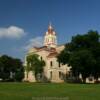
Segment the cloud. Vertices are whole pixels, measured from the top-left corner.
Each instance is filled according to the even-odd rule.
[[[36,37],[29,40],[26,46],[23,47],[24,50],[28,50],[33,47],[39,47],[43,46],[43,37],[39,36],[41,37]]]
[[[19,38],[23,36],[24,34],[25,36],[25,32],[24,29],[20,28],[16,26],[11,26],[7,28],[0,28],[0,38]]]

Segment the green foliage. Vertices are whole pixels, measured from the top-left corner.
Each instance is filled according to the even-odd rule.
[[[73,68],[71,69],[74,76],[77,77],[80,75],[78,74],[82,74],[83,82],[86,78],[87,77],[88,77],[92,75],[93,76],[98,80],[98,77],[100,77],[100,62],[99,64],[100,60],[100,40],[99,42],[100,38],[99,40],[100,37],[98,32],[96,31],[90,31],[86,34],[82,35],[77,35],[73,37],[72,38],[71,42],[66,44],[65,47],[65,49],[59,54],[57,58],[58,58],[58,62],[59,61],[63,64],[68,64]]]
[[[74,76],[78,77],[81,72],[83,79],[85,79],[85,78],[90,76],[90,74],[91,76],[93,71],[94,71],[93,67],[94,67],[96,62],[91,52],[87,50],[81,50],[77,52],[74,52],[74,54],[72,54],[70,58],[69,63],[72,67],[72,71],[74,75]]]
[[[15,74],[15,78],[14,76],[15,81],[22,81],[22,80],[24,77],[24,72],[23,68],[21,68],[17,70]]]
[[[26,58],[27,62],[27,71],[29,72],[31,69],[33,71],[37,80],[38,80],[37,76],[38,74],[42,75],[43,71],[43,67],[45,66],[45,62],[44,61],[39,59],[39,55],[35,54],[27,56],[27,60]]]
[[[20,59],[16,59],[8,56],[6,55],[4,55],[0,57],[0,78],[4,81],[11,81],[9,80],[15,81],[13,80],[17,81],[21,81],[24,77],[23,73],[24,75],[24,68]],[[20,77],[16,74],[19,73],[20,73],[21,77],[20,75],[21,78],[20,79],[17,77]]]

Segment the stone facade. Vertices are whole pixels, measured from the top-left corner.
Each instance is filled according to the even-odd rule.
[[[45,61],[46,65],[44,67],[44,72],[43,72],[45,77],[50,81],[53,82],[58,82],[56,83],[64,82],[64,78],[66,77],[66,74],[67,76],[70,70],[70,67],[66,66],[68,65],[63,65],[58,62],[57,63],[57,59],[56,56],[64,49],[64,45],[57,46],[57,37],[55,32],[51,25],[49,25],[48,30],[45,35],[44,38],[44,46],[42,47],[34,47],[29,50],[26,56],[27,57],[28,55],[37,54],[39,55],[40,59],[43,59]],[[25,80],[29,81],[30,82],[34,82],[36,81],[34,75],[32,71],[31,70],[28,74],[28,76],[27,76],[25,71]],[[27,63],[25,60],[26,64],[27,64]]]

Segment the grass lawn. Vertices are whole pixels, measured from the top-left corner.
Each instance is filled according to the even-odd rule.
[[[32,98],[37,97],[61,97],[59,98],[63,97],[67,97],[67,99],[65,100],[100,100],[100,84],[68,84],[66,83],[62,84],[40,83],[0,83],[0,100],[32,100]],[[44,99],[39,99],[42,100],[46,100]],[[50,98],[49,100],[51,100]]]

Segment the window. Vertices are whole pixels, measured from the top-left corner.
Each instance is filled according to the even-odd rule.
[[[62,79],[63,79],[63,75],[62,72],[59,72],[59,78]]]
[[[52,70],[50,73],[50,79],[52,79]]]
[[[59,72],[59,78],[61,78],[61,72]]]
[[[59,65],[57,66],[61,67],[61,65],[59,61],[58,63]]]
[[[50,61],[50,65],[52,68],[53,64],[53,63],[54,62]]]

